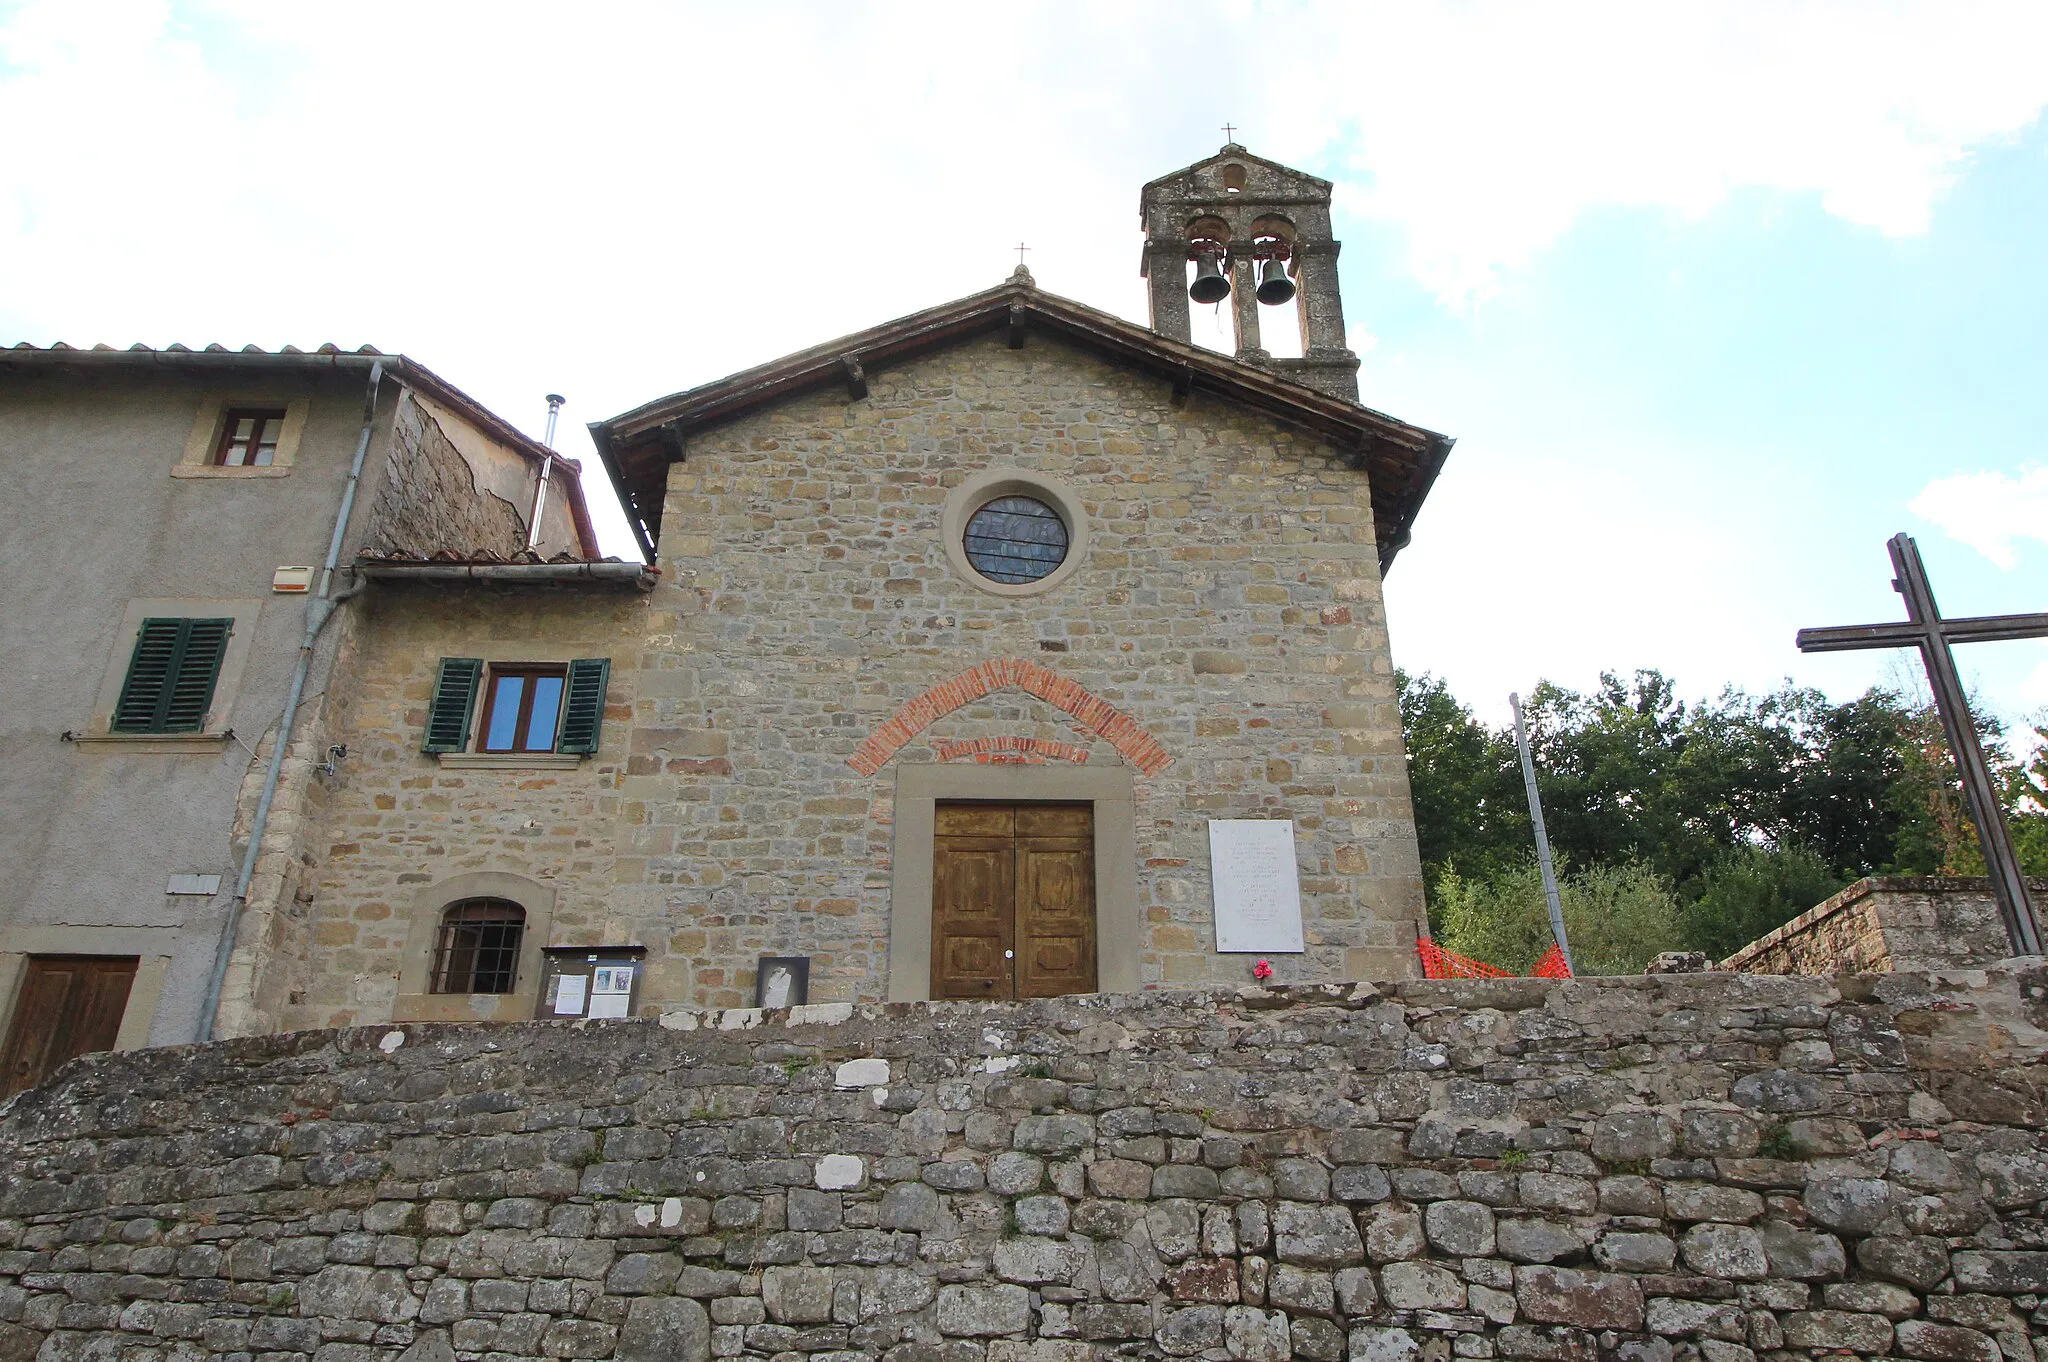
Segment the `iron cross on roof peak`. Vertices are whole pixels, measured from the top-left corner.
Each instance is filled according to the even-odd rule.
[[[1226,134],[1226,145],[1231,145],[1235,143],[1234,135],[1237,129],[1235,125],[1225,124],[1222,129]]]
[[[2048,613],[2010,615],[1948,620],[1941,617],[1914,539],[1902,532],[1887,542],[1895,573],[1893,587],[1906,599],[1907,622],[1801,629],[1795,641],[1803,653],[1913,646],[1920,650],[1949,749],[1959,769],[1970,815],[1975,824],[1994,892],[2015,955],[2041,955],[2042,937],[1950,647],[1951,643],[2048,637]]]
[[[1024,254],[1031,248],[1021,242],[1013,248],[1019,253],[1019,267],[1024,267]]]

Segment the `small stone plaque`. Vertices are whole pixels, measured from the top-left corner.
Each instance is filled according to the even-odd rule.
[[[1293,824],[1291,820],[1210,820],[1209,827],[1216,947],[1219,953],[1302,953],[1304,948]]]

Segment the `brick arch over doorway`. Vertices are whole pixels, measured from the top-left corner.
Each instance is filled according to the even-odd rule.
[[[987,661],[936,685],[900,708],[848,758],[848,764],[866,777],[875,774],[901,748],[937,719],[1000,689],[1015,687],[1060,709],[1108,742],[1130,765],[1149,777],[1165,769],[1174,759],[1133,717],[1049,668],[1014,656]]]

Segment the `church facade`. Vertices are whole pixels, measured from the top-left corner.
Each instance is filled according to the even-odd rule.
[[[1412,972],[1422,893],[1381,587],[1450,441],[1359,405],[1337,297],[1328,185],[1232,148],[1145,188],[1149,329],[1043,292],[1023,270],[1000,287],[651,403],[592,428],[651,564],[647,571],[502,573],[417,561],[384,563],[363,599],[333,731],[351,755],[332,775],[299,915],[261,948],[245,942],[259,1030],[403,1020],[649,1014],[669,1007],[1032,996],[1251,979],[1254,956],[1216,949],[1209,840],[1212,819],[1292,822],[1304,949],[1258,952],[1284,981],[1398,977]],[[1188,342],[1189,276],[1230,282],[1240,349],[1226,356]],[[1271,359],[1256,332],[1275,317],[1302,328],[1302,357]]]

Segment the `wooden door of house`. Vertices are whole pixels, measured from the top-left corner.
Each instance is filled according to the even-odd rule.
[[[940,804],[935,808],[932,998],[1027,998],[1093,992],[1096,986],[1094,857],[1091,804],[977,804]]]
[[[0,1098],[35,1086],[66,1061],[81,1054],[114,1048],[138,963],[137,957],[37,956],[28,959],[4,1050],[0,1050]]]

